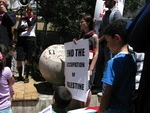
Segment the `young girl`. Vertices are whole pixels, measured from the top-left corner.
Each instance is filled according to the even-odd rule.
[[[81,107],[85,107],[89,106],[91,100],[91,96],[92,96],[91,90],[93,83],[96,69],[95,68],[98,56],[99,44],[98,36],[95,31],[94,28],[94,20],[90,14],[86,14],[84,15],[83,15],[80,21],[80,28],[82,31],[82,32],[79,37],[78,39],[88,39],[89,41],[89,52],[92,52],[93,53],[93,57],[89,59],[89,69],[87,70],[90,74],[90,78],[89,85],[88,95],[86,103],[82,102],[81,103]],[[73,40],[76,45],[77,41],[78,40],[73,39],[75,40]]]
[[[11,97],[13,94],[13,90],[12,86],[14,83],[14,79],[12,75],[12,73],[9,67],[5,67],[6,59],[8,52],[8,47],[7,49],[8,45],[7,47],[3,42],[0,42],[0,113],[12,113],[11,104]]]

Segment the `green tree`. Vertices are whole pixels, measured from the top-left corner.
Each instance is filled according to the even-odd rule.
[[[144,4],[146,1],[142,0],[125,0],[124,12],[124,16],[125,15],[128,13],[132,14],[132,17],[134,17],[138,11]]]
[[[79,20],[80,16],[84,13],[91,13],[93,15],[96,0],[62,0],[57,1],[51,0],[41,0],[43,1],[39,1],[40,8],[39,9],[39,15],[42,15],[46,23],[51,22],[56,29],[64,39],[64,42],[72,40],[72,38],[73,38],[77,37],[80,31],[79,30]]]

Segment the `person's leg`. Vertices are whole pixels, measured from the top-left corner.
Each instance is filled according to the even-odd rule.
[[[86,102],[81,102],[81,108],[86,107],[88,107],[90,104],[92,95],[91,88],[92,88],[95,75],[95,67],[92,72],[92,75],[90,75],[89,86],[88,85],[89,89],[87,90],[87,94],[86,98],[87,98]]]
[[[84,106],[84,107],[88,107],[90,104],[92,96],[92,93],[90,89],[88,92],[87,100]]]
[[[27,77],[29,77],[29,73],[31,69],[31,66],[29,61],[28,60],[25,66],[25,72],[26,70],[25,75],[26,73],[24,83],[28,83],[29,82],[29,78]]]
[[[17,61],[17,68],[19,76],[17,79],[19,81],[24,81],[24,79],[22,75],[22,66],[21,62],[23,61]]]
[[[33,54],[35,47],[35,42],[33,41],[27,40],[26,45],[26,49],[25,47],[26,53],[26,57],[27,63],[26,61],[25,67],[26,73],[25,71],[26,75],[25,78],[24,83],[28,83],[29,81],[29,76],[31,68],[32,58],[33,60]]]
[[[18,38],[17,49],[17,68],[19,76],[17,79],[19,81],[24,81],[24,78],[22,76],[22,60],[23,62],[25,58],[24,47],[24,37],[20,37]]]
[[[92,93],[90,89],[87,91],[87,98],[86,102],[79,101],[80,103],[80,108],[88,107],[90,104],[92,96]]]
[[[96,69],[94,81],[94,86],[92,88],[92,94],[96,94],[100,92],[101,92],[102,88],[102,84],[101,80],[103,76],[104,66],[104,61],[105,63],[104,58],[104,51],[103,47],[100,47],[99,50],[98,58],[96,64]]]

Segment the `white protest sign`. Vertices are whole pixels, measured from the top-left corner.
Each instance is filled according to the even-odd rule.
[[[38,113],[52,113],[52,105],[50,105],[44,109],[40,112]]]
[[[105,6],[105,1],[101,0],[97,0],[96,3],[95,8],[94,17],[96,20],[97,21],[101,21],[104,15],[107,10],[107,8]],[[123,16],[123,12],[125,0],[117,0],[116,6]]]
[[[94,18],[97,20],[95,21],[99,20],[103,20],[102,19],[107,9],[106,7],[105,9],[105,5],[103,0],[97,0],[96,3],[95,7]]]
[[[89,40],[87,39],[83,39],[85,40],[78,40],[77,44],[75,44],[72,42],[65,43],[65,86],[69,89],[72,94],[72,97],[73,99],[85,102],[87,98],[87,95],[86,95],[88,88],[88,76],[89,58]]]

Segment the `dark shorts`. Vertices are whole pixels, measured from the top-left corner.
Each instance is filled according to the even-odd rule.
[[[18,38],[17,49],[17,61],[26,61],[24,60],[32,61],[33,53],[35,49],[35,37],[20,37]],[[30,40],[31,39],[33,40]]]

